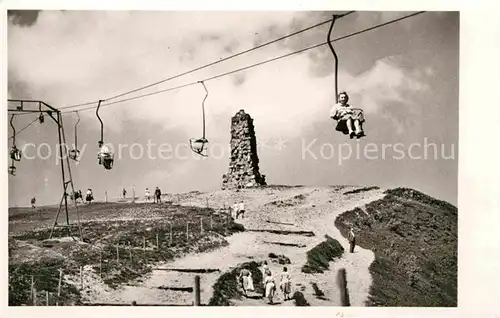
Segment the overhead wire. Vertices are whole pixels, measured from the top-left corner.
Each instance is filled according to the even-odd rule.
[[[153,92],[132,97],[131,98],[121,99],[117,101],[102,104],[101,107],[117,104],[150,96],[187,87],[197,84],[201,81],[205,82],[229,75],[235,73],[282,59],[291,56],[305,52],[322,46],[329,43],[327,41],[296,51],[270,59],[247,66],[227,72],[189,83]],[[403,20],[425,13],[427,11],[420,11],[405,16],[382,23],[374,26],[333,39],[331,42],[336,42],[362,34]],[[78,109],[78,111],[84,111],[97,108],[97,106],[92,106],[90,107]],[[67,111],[61,113],[68,113],[74,111]]]
[[[34,120],[24,127],[10,137],[9,136],[9,140],[12,139],[20,133],[29,127],[34,123],[40,119],[38,117],[34,119]]]
[[[207,64],[167,78],[132,90],[116,95],[103,99],[104,102],[108,101],[146,89],[166,82],[189,74],[206,68],[223,62],[242,55],[264,47],[272,44],[318,27],[328,23],[332,21],[332,19],[324,21],[284,36],[262,44],[238,53],[229,56]],[[72,108],[94,104],[99,101],[95,101],[93,102],[89,102],[78,104],[60,107],[59,109],[65,109]],[[337,15],[337,18],[341,18],[350,15],[356,11],[350,11],[343,14]]]

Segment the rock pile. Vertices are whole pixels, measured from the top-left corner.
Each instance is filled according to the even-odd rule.
[[[253,121],[249,114],[245,113],[244,110],[240,110],[232,119],[231,126],[231,142],[230,140],[231,149],[230,160],[228,173],[223,175],[222,185],[221,189],[235,189],[255,187],[261,185],[266,185],[265,176],[260,174],[258,165],[259,161],[257,154],[257,146]]]

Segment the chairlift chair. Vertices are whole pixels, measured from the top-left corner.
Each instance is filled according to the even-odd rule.
[[[40,123],[44,123],[44,117],[41,107],[42,104],[43,103],[39,102],[39,107],[40,113],[38,118]]]
[[[335,22],[338,16],[334,14],[327,37],[327,42],[335,60],[335,103],[338,103],[339,94],[338,91],[338,57],[333,47],[331,40],[331,36]],[[336,131],[343,132],[344,134],[348,134],[347,124],[345,120],[339,120],[336,127]],[[364,119],[364,114],[362,109],[358,108],[349,108],[356,113]],[[360,122],[360,127],[363,133],[360,137],[365,136],[364,131],[363,124],[364,120]]]
[[[206,145],[208,141],[205,136],[205,112],[204,103],[208,96],[208,91],[203,81],[200,81],[200,82],[205,90],[206,94],[202,102],[202,109],[203,131],[203,136],[200,138],[193,138],[189,139],[190,145],[191,150],[201,156],[205,157],[209,156],[206,153]]]
[[[101,124],[101,137],[99,141],[98,142],[98,146],[100,150],[97,155],[99,165],[103,165],[103,167],[107,170],[108,170],[112,169],[114,162],[114,155],[112,152],[108,151],[103,151],[103,147],[104,143],[103,138],[103,123],[99,115],[99,109],[103,100],[99,100],[98,106],[96,110],[96,114]]]
[[[80,153],[77,146],[77,126],[80,120],[80,115],[79,117],[78,111],[76,111],[77,117],[78,115],[78,120],[75,125],[75,139],[74,148],[69,151],[69,158],[76,161],[79,161]]]
[[[15,137],[16,139],[16,132],[15,128],[13,124],[13,121],[15,114],[11,115],[10,124],[13,130],[13,143],[12,147],[10,151],[10,157],[12,160],[19,161],[21,160],[22,153],[21,152],[16,146]]]

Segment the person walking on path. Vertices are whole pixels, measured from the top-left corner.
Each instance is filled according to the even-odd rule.
[[[291,276],[289,272],[287,271],[287,267],[284,267],[281,276],[280,288],[284,295],[284,301],[290,300],[291,288]]]
[[[356,238],[352,226],[348,234],[348,238],[350,246],[350,253],[354,253],[354,250],[356,242]]]
[[[160,203],[161,201],[161,189],[160,191],[159,187],[156,187],[155,192],[155,199],[156,197],[155,203]]]

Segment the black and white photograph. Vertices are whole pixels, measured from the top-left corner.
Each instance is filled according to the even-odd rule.
[[[6,9],[6,55],[5,166],[8,207],[8,291],[8,306],[167,306],[340,307],[459,307],[458,288],[459,153],[459,114],[461,13],[457,10],[287,10],[190,10],[35,9]]]

